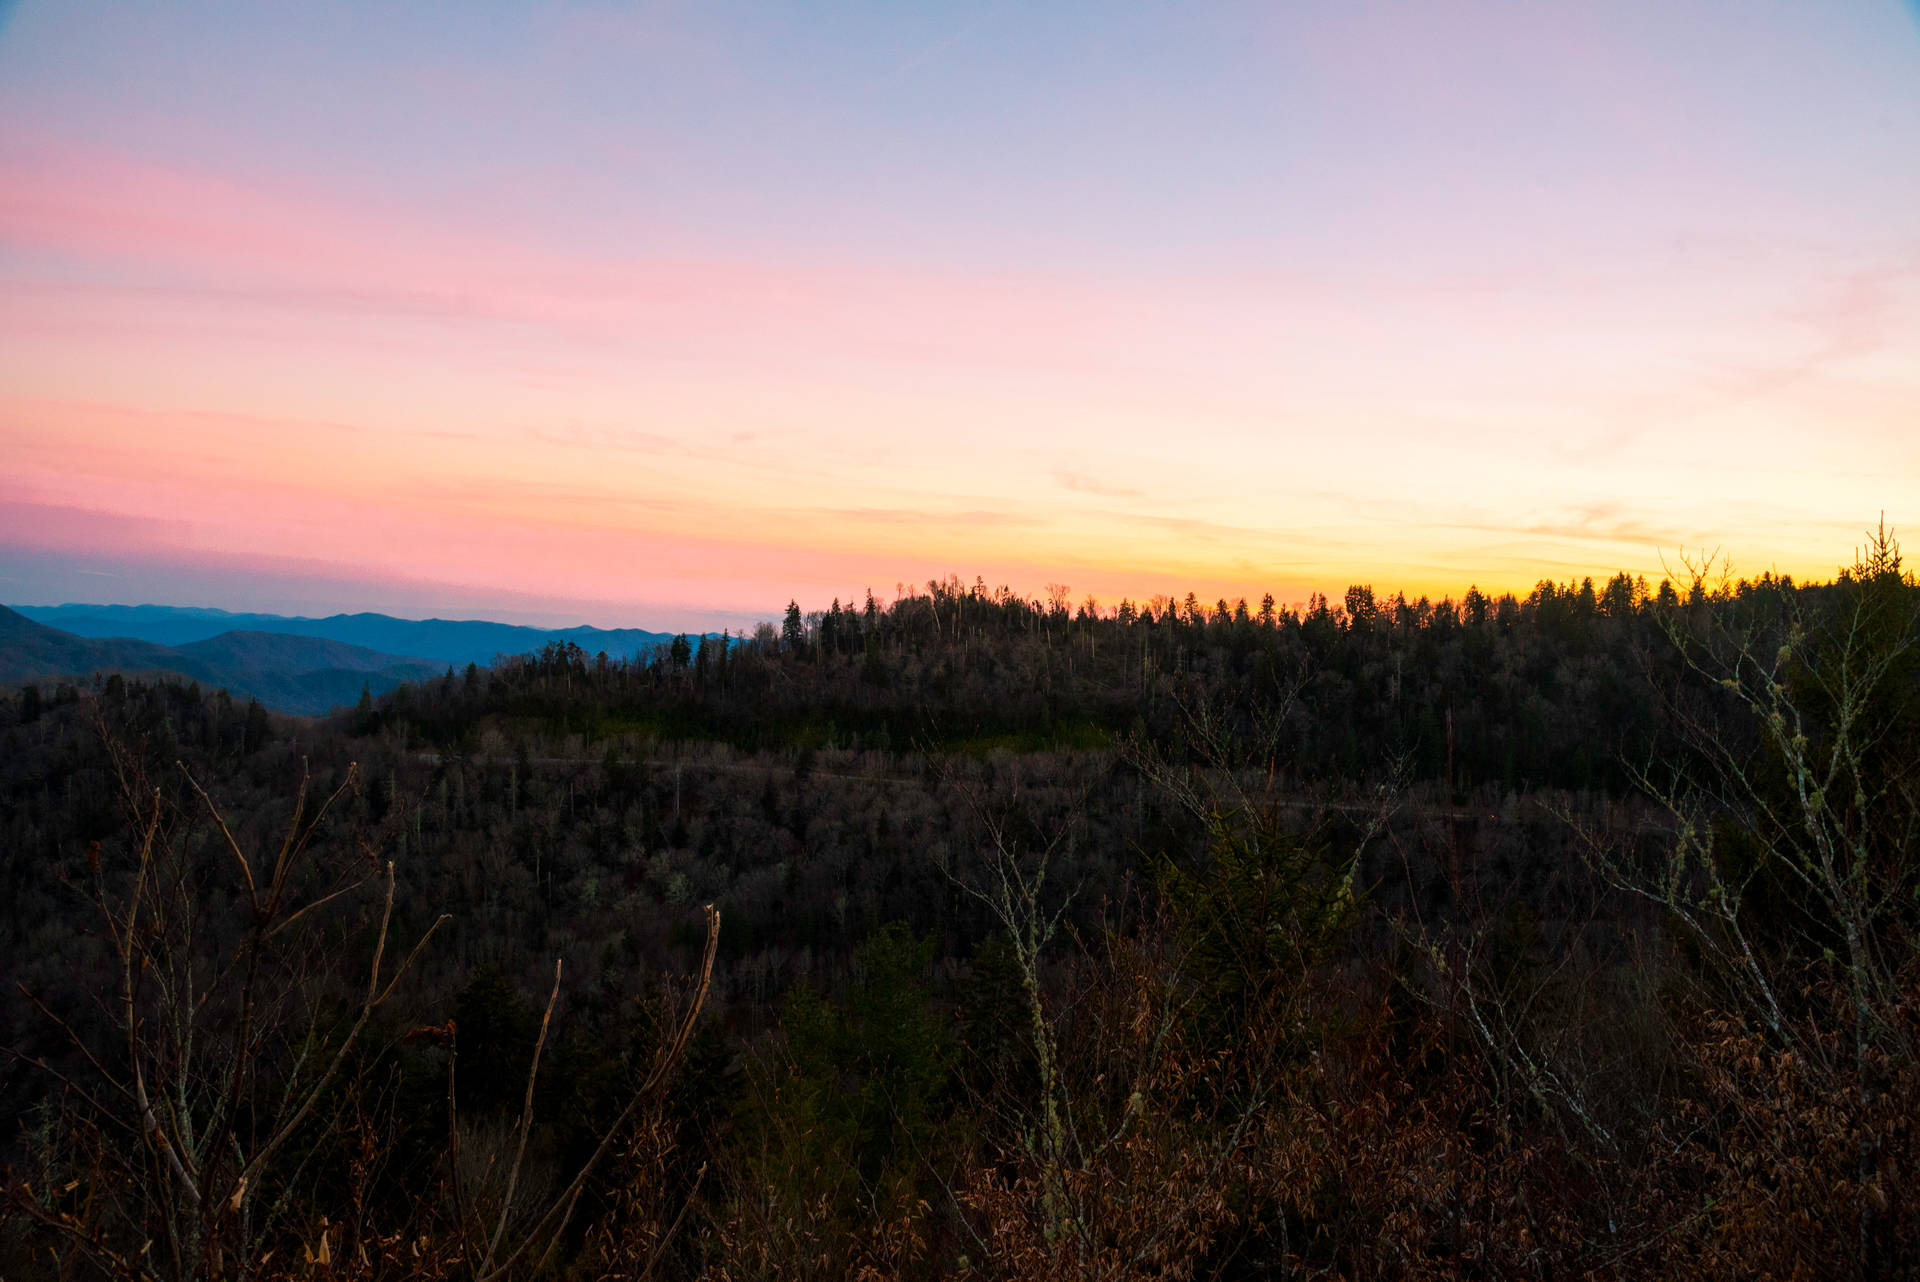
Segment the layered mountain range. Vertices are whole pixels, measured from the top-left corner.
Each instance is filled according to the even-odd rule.
[[[458,668],[470,663],[489,666],[497,656],[533,653],[551,642],[572,642],[591,655],[604,651],[615,657],[628,657],[672,639],[672,634],[635,629],[604,629],[588,626],[547,629],[482,620],[404,619],[376,613],[343,614],[314,618],[154,605],[13,606],[18,613],[47,626],[88,638],[129,638],[176,647],[235,631],[291,635],[327,639],[392,655],[415,656]]]
[[[356,701],[364,688],[377,697],[405,682],[430,679],[471,662],[488,665],[499,655],[534,652],[553,642],[573,642],[589,652],[630,656],[672,637],[636,629],[540,629],[485,621],[409,620],[368,613],[315,619],[164,606],[64,605],[52,607],[0,607],[0,684],[82,677],[97,673],[179,676],[255,699],[278,711],[315,716]]]

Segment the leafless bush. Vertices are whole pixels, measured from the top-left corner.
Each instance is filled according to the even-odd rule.
[[[610,1151],[640,1152],[659,1125],[664,1087],[681,1062],[710,985],[720,916],[709,906],[704,957],[694,988],[636,1088],[584,1163],[564,1181],[549,1163],[527,1161],[538,1053],[527,1081],[527,1108],[509,1132],[489,1136],[451,1112],[457,1032],[451,1023],[411,1034],[448,1043],[450,1216],[433,1216],[431,1198],[403,1207],[369,1205],[390,1157],[395,1101],[368,1030],[445,917],[431,924],[396,963],[392,941],[396,874],[365,839],[333,840],[325,829],[356,786],[354,768],[320,797],[303,777],[279,842],[261,850],[240,839],[215,801],[182,766],[177,790],[154,786],[139,753],[100,726],[130,819],[130,848],[89,850],[86,885],[112,974],[84,1027],[27,991],[43,1018],[66,1034],[74,1069],[42,1061],[59,1088],[33,1151],[35,1166],[9,1181],[7,1209],[37,1230],[39,1245],[65,1273],[81,1263],[103,1276],[128,1279],[273,1278],[323,1267],[336,1276],[472,1276],[491,1279],[539,1271],[553,1259],[588,1183]],[[603,1256],[630,1240],[652,1241],[651,1262],[666,1236],[643,1215],[611,1219],[598,1249]],[[330,1191],[323,1210],[312,1195],[324,1180]]]

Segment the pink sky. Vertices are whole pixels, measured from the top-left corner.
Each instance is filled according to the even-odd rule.
[[[15,603],[96,600],[697,626],[948,575],[1101,596],[1337,593],[1349,581],[1434,594],[1673,564],[1683,552],[1718,546],[1742,569],[1827,575],[1878,517],[1910,522],[1920,476],[1920,34],[1901,6],[1619,5],[1604,20],[1505,4],[1260,7],[1181,18],[1155,10],[884,10],[529,13],[462,7],[379,31],[338,12],[45,8],[22,4],[0,35],[0,597]]]

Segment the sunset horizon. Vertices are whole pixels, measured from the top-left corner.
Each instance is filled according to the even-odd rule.
[[[1598,591],[1619,574],[1654,594],[1664,582],[1683,592],[1696,577],[1711,585],[1772,577],[1813,584],[1833,581],[1874,534],[1869,525],[1857,533],[1851,548],[1823,570],[1743,565],[1723,546],[1680,547],[1648,569],[1624,566],[1586,571],[1577,566],[1560,566],[1509,582],[1491,578],[1460,583],[1413,583],[1384,576],[1337,576],[1308,583],[1291,596],[1264,584],[1218,580],[1206,586],[1171,580],[1138,588],[1102,591],[1056,577],[1039,584],[1010,583],[953,570],[919,579],[823,586],[818,597],[789,590],[786,600],[755,609],[715,609],[663,601],[567,600],[424,580],[370,580],[328,576],[324,567],[145,562],[103,571],[77,559],[65,567],[53,557],[44,581],[71,584],[80,595],[17,590],[16,584],[34,584],[33,558],[14,552],[30,577],[10,577],[8,606],[35,608],[62,606],[143,607],[302,617],[377,613],[403,619],[485,620],[549,629],[587,627],[692,633],[730,631],[744,636],[760,624],[776,624],[790,602],[809,612],[863,604],[869,593],[882,606],[952,587],[1045,602],[1053,588],[1064,588],[1074,611],[1091,604],[1099,617],[1112,617],[1123,602],[1137,609],[1155,600],[1181,601],[1191,594],[1210,612],[1218,601],[1256,611],[1267,597],[1277,609],[1303,613],[1318,596],[1336,610],[1349,587],[1367,587],[1382,603],[1400,598],[1411,604],[1461,603],[1469,593],[1525,600],[1543,584],[1578,590],[1584,582]],[[1902,531],[1889,523],[1884,529],[1897,539]]]
[[[1355,583],[1435,597],[1660,568],[1684,552],[1723,551],[1739,573],[1829,576],[1880,513],[1900,528],[1920,487],[1920,166],[1920,22],[1897,3],[1764,10],[1642,4],[1586,15],[1483,4],[1223,9],[1202,19],[1147,9],[682,10],[454,8],[386,22],[364,13],[57,8],[23,3],[0,21],[0,424],[0,597],[22,603],[103,600],[280,609],[447,610],[672,626],[763,617],[785,605],[954,575],[1037,596],[1052,581],[1107,601],[1163,593],[1298,600]]]

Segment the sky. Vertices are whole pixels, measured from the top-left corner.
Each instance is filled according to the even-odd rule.
[[[24,0],[0,12],[0,601],[200,604],[305,614],[349,610],[657,627],[719,626],[946,576],[1099,597],[1339,594],[1349,582],[1434,596],[1665,567],[1716,548],[1740,571],[1830,576],[1882,514],[1898,529],[1920,517],[1920,11],[1912,0],[1296,0],[1290,4],[966,3],[124,5]]]

